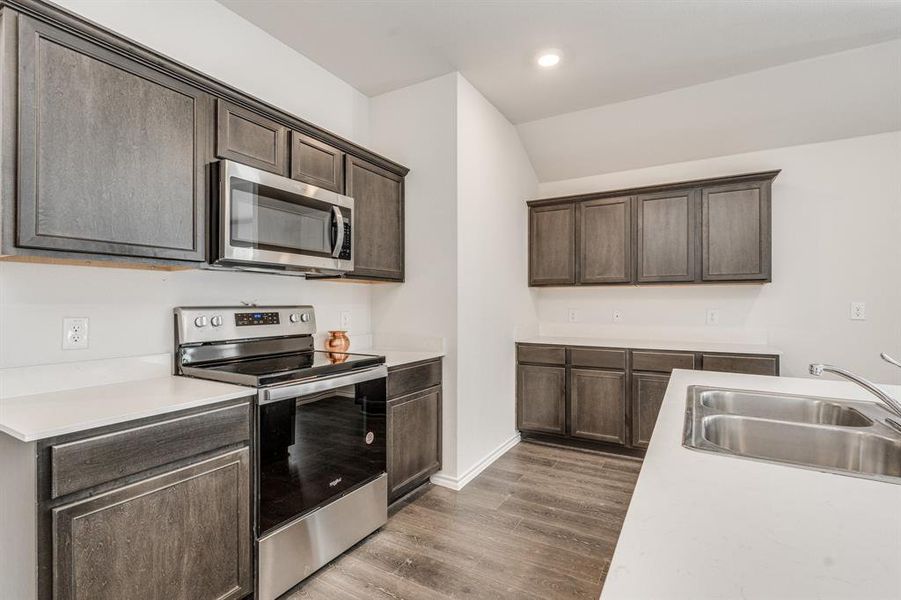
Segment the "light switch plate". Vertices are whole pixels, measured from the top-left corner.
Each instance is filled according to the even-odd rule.
[[[575,309],[569,309],[568,312],[568,318],[569,322],[578,322],[579,318],[579,314],[577,310]]]
[[[851,302],[850,307],[850,320],[866,320],[866,306],[864,302]]]
[[[706,316],[706,324],[710,326],[714,326],[719,325],[720,321],[720,309],[707,309]]]
[[[85,317],[79,317],[71,318],[63,318],[63,331],[62,348],[65,350],[87,349],[89,340],[89,320]]]
[[[340,320],[340,328],[345,331],[349,331],[351,327],[351,311],[341,311],[339,316]]]
[[[624,317],[623,312],[619,310],[614,310],[612,314],[612,319],[614,323],[619,323],[623,321]]]

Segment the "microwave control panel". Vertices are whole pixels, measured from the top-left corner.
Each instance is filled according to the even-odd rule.
[[[340,252],[338,258],[342,260],[351,260],[352,235],[351,224],[346,218],[343,223],[344,231],[343,245]]]

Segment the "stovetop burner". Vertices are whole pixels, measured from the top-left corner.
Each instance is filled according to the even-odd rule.
[[[384,358],[380,356],[320,351],[310,351],[293,354],[246,359],[218,364],[211,364],[200,367],[213,378],[218,374],[228,374],[228,381],[237,382],[236,377],[244,378],[244,385],[262,387],[292,381],[334,374],[384,363]]]

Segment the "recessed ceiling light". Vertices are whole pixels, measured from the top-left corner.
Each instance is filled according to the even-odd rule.
[[[551,68],[557,66],[561,60],[562,52],[556,49],[548,49],[539,53],[536,59],[538,65],[543,68]]]

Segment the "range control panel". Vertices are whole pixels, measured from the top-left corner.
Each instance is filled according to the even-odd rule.
[[[239,327],[245,326],[264,325],[277,325],[280,323],[279,312],[248,312],[246,313],[235,313],[235,325]]]
[[[313,306],[214,307],[181,307],[175,309],[176,332],[178,344],[227,341],[254,338],[277,337],[293,335],[310,335],[316,332],[315,317]]]

